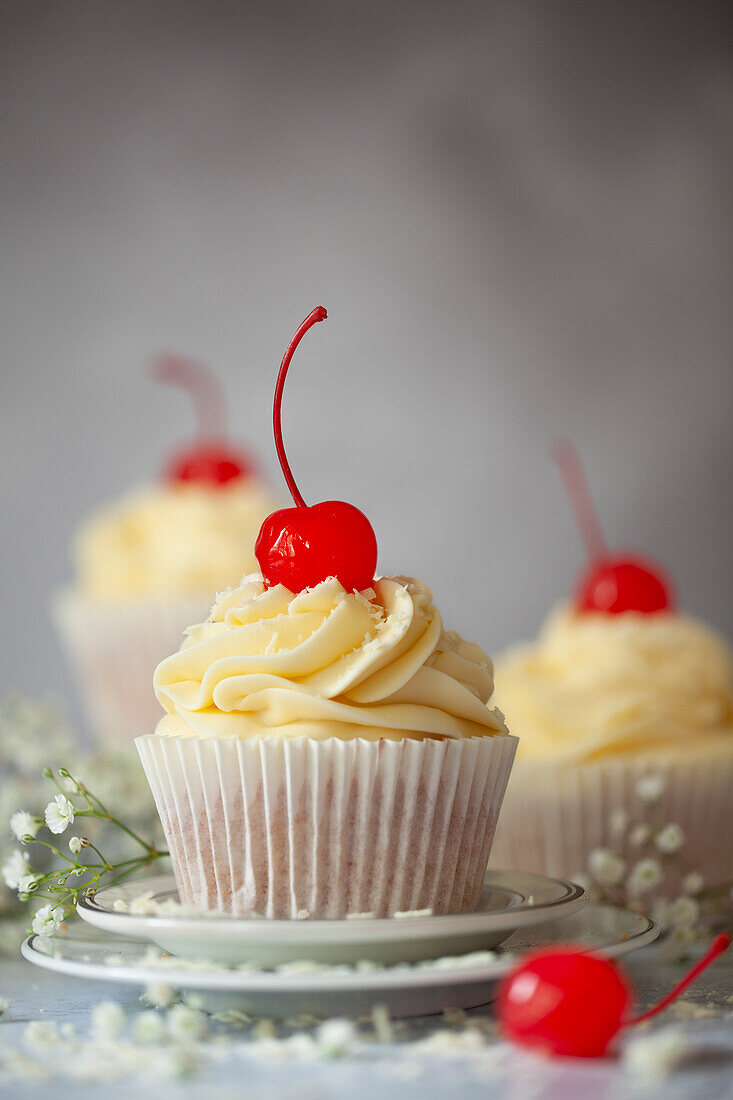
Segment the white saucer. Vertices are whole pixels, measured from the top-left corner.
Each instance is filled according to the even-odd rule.
[[[85,921],[107,932],[147,940],[180,957],[232,964],[249,962],[268,967],[302,959],[331,964],[353,964],[365,959],[380,963],[412,962],[494,948],[517,929],[525,929],[574,913],[586,903],[582,888],[574,884],[532,873],[509,871],[488,871],[477,912],[450,915],[376,919],[306,920],[277,920],[262,918],[234,918],[219,914],[197,914],[188,909],[164,915],[148,915],[119,910],[144,893],[152,893],[155,904],[179,899],[172,874],[136,879],[106,888],[79,901],[78,912]]]
[[[306,1013],[323,1016],[368,1014],[375,1004],[385,1005],[393,1017],[430,1014],[448,1007],[472,1008],[492,1000],[494,983],[512,967],[517,952],[552,943],[577,943],[614,958],[654,941],[660,931],[649,918],[607,905],[588,905],[582,911],[534,929],[514,934],[496,953],[482,952],[416,964],[387,967],[324,967],[290,964],[277,970],[225,967],[160,957],[160,952],[136,940],[126,940],[75,922],[67,933],[51,937],[32,936],[23,944],[22,955],[30,962],[50,970],[85,978],[138,986],[162,982],[184,993],[195,991],[209,1011],[234,1009],[256,1015],[286,1018]]]

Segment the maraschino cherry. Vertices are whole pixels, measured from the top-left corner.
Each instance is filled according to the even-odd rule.
[[[199,442],[175,455],[166,466],[166,479],[175,483],[200,482],[215,486],[221,486],[252,473],[252,464],[246,456],[226,443],[224,399],[214,374],[205,365],[178,355],[161,354],[154,361],[151,368],[153,374],[159,381],[180,386],[189,392],[196,408],[199,424]]]
[[[281,407],[284,384],[293,355],[304,334],[315,324],[326,319],[327,311],[319,305],[308,315],[296,331],[283,357],[276,384],[273,411],[273,423],[276,449],[285,480],[297,507],[275,511],[262,524],[254,550],[267,586],[282,584],[294,594],[312,587],[330,577],[336,577],[347,591],[367,589],[372,585],[377,561],[377,544],[373,529],[365,515],[354,506],[342,501],[329,501],[307,506],[295,482],[284,449],[281,424]]]
[[[685,990],[731,943],[731,935],[723,932],[715,939],[707,952],[679,983],[654,1007],[634,1018],[627,1015],[633,999],[633,991],[627,979],[613,962],[572,945],[537,951],[529,955],[506,977],[499,990],[497,1012],[502,1034],[520,1045],[557,1056],[602,1057],[621,1028],[646,1021],[661,1012]]]
[[[650,613],[673,609],[672,588],[663,571],[654,563],[636,554],[612,554],[608,552],[577,453],[568,440],[558,440],[553,447],[553,454],[563,477],[589,557],[589,567],[581,578],[576,591],[576,606],[579,611],[592,611],[616,614],[630,611]]]

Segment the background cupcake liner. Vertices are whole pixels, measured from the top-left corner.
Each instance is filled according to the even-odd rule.
[[[674,858],[683,873],[691,868],[701,873],[709,885],[733,879],[733,752],[726,757],[688,758],[673,761],[648,758],[581,763],[518,761],[513,770],[493,848],[492,863],[498,867],[514,868],[569,878],[586,871],[589,853],[596,847],[609,848],[626,856],[631,864],[647,853],[633,847],[613,823],[614,812],[624,810],[630,822],[648,822],[655,828],[674,822],[683,828],[687,841]],[[664,786],[656,802],[645,801],[636,790],[641,780],[658,776]]]
[[[181,900],[202,909],[216,909],[236,915],[254,913],[277,918],[294,918],[303,910],[318,918],[337,918],[361,911],[381,915],[426,908],[448,913],[476,907],[517,742],[515,738],[504,736],[451,740],[366,740],[258,738],[251,740],[143,736],[136,743],[167,837]]]
[[[127,741],[155,726],[164,712],[154,696],[152,684],[153,672],[158,663],[180,647],[184,630],[193,623],[204,621],[210,612],[213,594],[178,600],[143,600],[125,603],[101,604],[90,601],[72,591],[65,591],[57,596],[52,605],[52,616],[63,647],[76,678],[81,698],[92,732],[98,740],[108,743]]]

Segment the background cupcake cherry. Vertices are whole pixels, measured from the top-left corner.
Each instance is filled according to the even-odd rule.
[[[351,504],[341,501],[329,501],[307,506],[295,482],[283,445],[281,421],[281,406],[285,380],[295,350],[306,332],[314,325],[328,317],[325,308],[318,306],[304,319],[288,345],[278,373],[273,406],[273,427],[277,454],[287,484],[296,506],[274,512],[262,524],[254,550],[267,586],[282,584],[294,594],[335,576],[347,591],[367,589],[372,585],[377,564],[377,544],[375,534],[366,516]]]
[[[609,554],[576,450],[567,440],[561,439],[553,444],[552,451],[563,478],[589,558],[589,565],[576,587],[575,603],[578,611],[592,611],[616,614],[628,611],[651,613],[673,609],[672,587],[659,566],[642,556],[628,553]]]
[[[212,486],[223,486],[235,479],[248,477],[253,471],[252,463],[241,451],[230,446],[226,440],[226,419],[224,398],[216,377],[205,365],[179,355],[165,353],[156,357],[151,368],[154,377],[161,382],[182,387],[190,393],[198,418],[198,441],[174,455],[166,465],[165,478],[174,483],[202,483]]]

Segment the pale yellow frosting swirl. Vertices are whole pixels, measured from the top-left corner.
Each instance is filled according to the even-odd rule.
[[[581,613],[562,607],[549,617],[536,642],[515,647],[496,662],[496,700],[520,739],[519,754],[522,759],[564,758],[578,760],[621,755],[733,752],[733,679],[730,648],[721,637],[692,618],[672,613],[616,615]]]
[[[135,492],[98,510],[79,528],[74,547],[78,590],[91,599],[107,602],[147,597],[165,598],[211,593],[238,582],[243,569],[257,569],[253,546],[263,519],[279,505],[256,478],[251,477],[215,487],[190,484],[152,486]]]
[[[160,663],[154,675],[154,691],[167,713],[156,729],[157,734],[247,738],[265,736],[353,739],[458,738],[506,733],[501,714],[487,705],[493,692],[492,663],[480,648],[445,630],[429,589],[410,577],[383,578],[367,593],[347,593],[334,577],[296,595],[280,585],[266,590],[259,573],[244,578],[241,586],[218,596],[208,622],[192,627],[180,651]]]

